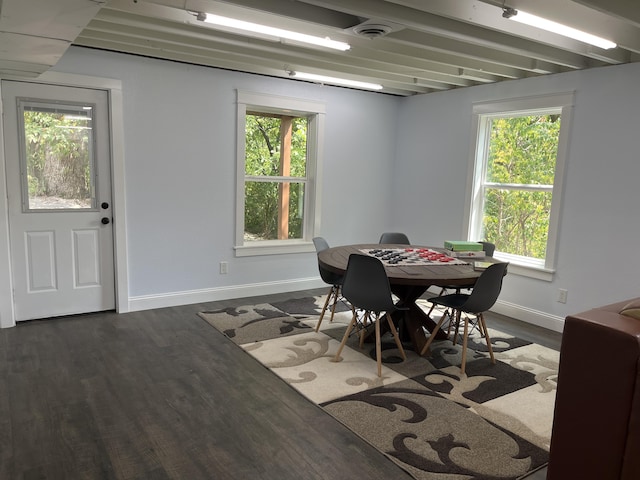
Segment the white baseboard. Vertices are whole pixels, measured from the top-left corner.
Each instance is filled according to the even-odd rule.
[[[327,287],[325,283],[317,278],[309,278],[286,281],[241,285],[217,288],[130,297],[128,303],[128,312],[138,311],[199,303],[282,293]],[[561,333],[564,327],[564,318],[504,301],[499,300],[490,311],[528,323]],[[0,328],[11,327],[15,325],[4,324],[0,324]]]
[[[512,303],[498,300],[491,311],[534,325],[542,327],[553,331],[562,333],[564,326],[564,318],[536,310]],[[427,292],[440,295],[441,287],[431,287]]]
[[[286,281],[240,285],[207,289],[130,297],[129,302],[129,312],[153,309],[231,299],[283,293],[294,291],[321,288],[327,285],[319,278],[309,278]]]
[[[498,300],[491,311],[531,324],[536,325],[554,331],[562,333],[564,326],[564,318],[511,303]]]

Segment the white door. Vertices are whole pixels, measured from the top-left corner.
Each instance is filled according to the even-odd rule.
[[[115,309],[114,263],[111,194],[109,119],[108,96],[106,91],[2,80],[2,94],[5,155],[15,316],[17,321],[64,315]]]

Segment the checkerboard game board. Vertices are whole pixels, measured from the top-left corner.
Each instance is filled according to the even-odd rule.
[[[386,265],[390,266],[397,265],[401,266],[416,265],[459,265],[468,264],[468,262],[451,257],[443,253],[427,248],[408,248],[361,249],[362,253],[373,256],[379,259]]]

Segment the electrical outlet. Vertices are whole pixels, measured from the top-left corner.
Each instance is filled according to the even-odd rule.
[[[557,301],[560,303],[565,303],[567,302],[567,298],[568,290],[564,289],[558,289],[558,294]]]
[[[228,262],[224,261],[221,261],[220,264],[220,274],[227,274],[228,272]]]

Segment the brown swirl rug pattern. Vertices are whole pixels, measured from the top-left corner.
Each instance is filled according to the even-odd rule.
[[[350,317],[350,312],[344,305],[331,324],[326,318],[319,333],[313,332],[325,298],[321,296],[268,304],[254,305],[200,313],[200,316],[311,401],[317,404],[377,448],[419,480],[496,480],[517,479],[547,463],[555,397],[559,352],[489,329],[497,364],[490,364],[484,340],[475,332],[470,336],[466,375],[460,376],[461,347],[447,340],[433,343],[431,358],[421,357],[407,347],[407,361],[402,362],[390,335],[383,339],[383,374],[380,379],[376,373],[374,345],[366,343],[361,350],[354,334],[342,354],[342,361],[335,363],[333,358]]]

